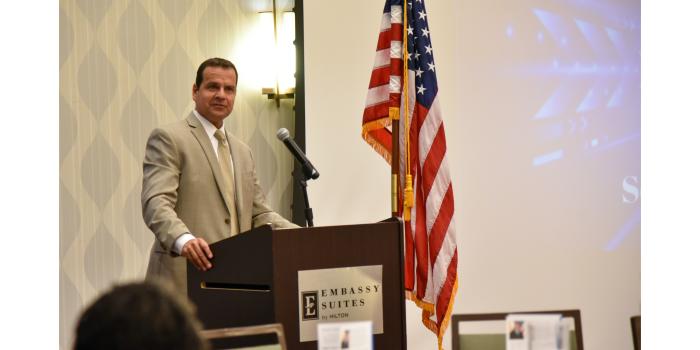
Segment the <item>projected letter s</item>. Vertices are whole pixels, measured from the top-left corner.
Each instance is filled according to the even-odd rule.
[[[622,185],[624,193],[622,195],[622,199],[623,203],[634,203],[638,201],[640,194],[639,181],[637,176],[626,176],[623,180]]]

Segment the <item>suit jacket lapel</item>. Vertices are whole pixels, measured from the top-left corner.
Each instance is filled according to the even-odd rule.
[[[222,175],[218,159],[212,147],[212,144],[203,127],[197,118],[192,112],[186,119],[191,129],[191,131],[201,146],[212,170],[220,195],[229,210],[232,208],[233,203],[229,203],[223,193],[223,175]]]

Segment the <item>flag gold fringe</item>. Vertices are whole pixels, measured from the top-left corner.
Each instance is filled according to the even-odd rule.
[[[417,299],[413,292],[406,291],[406,298],[413,301],[415,304],[423,310],[422,315],[422,321],[425,327],[437,335],[438,341],[438,349],[443,350],[442,343],[444,334],[450,322],[455,298],[458,287],[458,279],[456,278],[451,292],[450,299],[443,321],[439,329],[436,323],[429,318],[435,314],[435,304],[425,302]]]
[[[389,107],[389,118],[392,120],[399,120],[400,118],[400,109],[397,107]]]
[[[391,122],[390,118],[382,118],[377,120],[376,120],[363,124],[362,129],[362,136],[365,141],[378,153],[391,165],[391,152],[381,144],[374,139],[370,136],[370,132],[390,126]]]
[[[438,335],[438,344],[439,350],[442,350],[442,342],[444,334],[451,319],[454,301],[457,292],[458,286],[458,280],[455,276],[455,282],[452,289],[449,303],[444,316],[445,321],[441,324]]]
[[[434,313],[434,304],[423,301],[417,298],[413,292],[406,291],[406,298],[412,301],[420,308],[425,311],[427,311],[431,313]]]

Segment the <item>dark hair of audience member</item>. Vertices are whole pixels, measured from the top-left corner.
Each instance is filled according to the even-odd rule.
[[[78,322],[74,350],[100,349],[105,350],[140,349],[158,350],[162,349],[175,350],[206,350],[210,347],[199,335],[201,325],[194,315],[193,306],[162,284],[150,282],[143,282],[117,286],[99,298],[84,311]]]

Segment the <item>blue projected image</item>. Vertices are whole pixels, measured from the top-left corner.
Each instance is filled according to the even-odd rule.
[[[501,65],[505,74],[543,89],[527,96],[539,99],[530,102],[535,108],[531,111],[530,124],[533,131],[531,142],[537,146],[532,149],[530,164],[533,169],[550,172],[560,166],[571,168],[602,169],[595,176],[597,184],[606,184],[610,199],[627,190],[620,186],[620,180],[633,176],[638,180],[640,157],[640,64],[640,14],[638,6],[630,7],[599,1],[570,1],[557,4],[558,8],[531,5],[530,9],[522,9],[520,22],[505,22],[506,34],[513,48],[529,48],[529,54],[518,55],[520,60]],[[617,202],[618,209],[627,219],[618,223],[618,229],[612,232],[602,248],[607,251],[615,250],[640,223],[639,195],[634,200]],[[517,36],[513,28],[519,28]]]
[[[640,37],[638,13],[630,13],[618,12],[617,15],[595,13],[599,18],[589,19],[575,18],[538,8],[533,8],[532,13],[539,21],[547,35],[537,41],[551,40],[557,48],[551,60],[552,65],[547,67],[535,62],[529,64],[525,62],[520,72],[537,76],[556,76],[560,81],[559,86],[543,101],[542,106],[533,116],[534,120],[545,119],[568,118],[573,125],[582,120],[584,126],[572,129],[570,134],[578,133],[588,138],[589,142],[584,142],[577,152],[568,152],[573,155],[590,150],[589,145],[598,146],[601,139],[617,146],[634,139],[629,137],[630,133],[639,135],[639,121],[628,123],[620,135],[606,135],[612,129],[604,124],[615,123],[617,117],[639,119],[640,96],[639,92],[640,62],[639,49]],[[551,159],[552,150],[533,156],[533,166],[540,166],[552,162],[541,159]],[[589,120],[595,124],[595,128],[586,133]],[[562,62],[561,57],[566,57],[568,62]],[[584,2],[577,2],[578,5],[588,5]],[[552,160],[564,159],[560,157]]]
[[[641,205],[641,4],[635,0],[539,0],[494,2],[486,0],[463,3],[462,8],[471,15],[459,23],[457,57],[464,57],[458,64],[459,125],[465,130],[465,141],[456,141],[469,155],[468,177],[478,167],[481,182],[468,189],[487,198],[487,205],[510,217],[517,217],[522,225],[492,222],[485,225],[497,233],[516,231],[551,246],[585,251],[633,253],[640,243],[640,221],[637,213]]]

